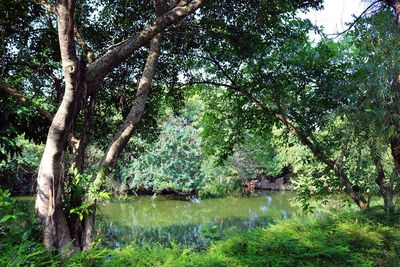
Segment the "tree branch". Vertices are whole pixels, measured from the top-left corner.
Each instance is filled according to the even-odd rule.
[[[362,209],[366,208],[366,202],[364,197],[353,189],[353,185],[346,174],[342,162],[343,158],[339,156],[339,162],[336,162],[329,158],[323,150],[321,145],[317,141],[313,135],[309,136],[307,132],[304,133],[291,123],[287,118],[282,110],[275,111],[269,108],[256,98],[248,91],[241,87],[225,70],[219,62],[212,55],[212,53],[208,52],[212,62],[231,83],[232,84],[210,83],[219,86],[223,86],[234,90],[242,95],[249,101],[255,104],[268,116],[273,116],[279,120],[293,135],[297,137],[302,144],[309,148],[316,158],[323,163],[339,177],[345,187],[345,191],[357,204]],[[342,152],[348,147],[346,146],[342,147]],[[308,140],[310,136],[312,141]]]
[[[40,72],[47,75],[55,81],[61,81],[61,79],[56,76],[50,69],[36,65],[26,62],[18,61],[11,64],[13,65],[20,66],[24,66],[30,68],[30,69],[35,71]]]
[[[62,79],[56,76],[49,68],[43,67],[38,66],[30,63],[17,61],[19,62],[14,62],[13,65],[20,66],[24,66],[29,68],[34,71],[43,73],[50,77],[54,81],[54,85],[56,90],[57,97],[57,101],[60,102],[61,100],[62,92],[63,90],[61,85],[62,83]]]
[[[53,5],[48,2],[49,1],[41,0],[37,0],[36,2],[43,7],[48,11],[51,13],[56,14],[57,14],[57,8]]]
[[[110,50],[104,55],[88,66],[87,77],[87,83],[99,84],[105,76],[123,61],[129,57],[133,52],[147,43],[158,33],[197,10],[206,0],[194,0],[184,6],[179,5],[170,10],[158,18],[139,33],[129,38],[124,42]]]
[[[149,52],[146,61],[142,75],[139,81],[137,92],[130,111],[123,123],[119,128],[118,132],[114,135],[113,139],[109,145],[102,161],[101,165],[106,167],[110,165],[115,166],[119,155],[122,151],[137,128],[144,113],[151,87],[152,82],[154,77],[161,50],[162,34],[158,33],[151,41]],[[153,1],[157,18],[162,15],[164,11],[167,7],[164,0],[155,0]]]
[[[5,84],[0,84],[0,90],[1,90],[14,98],[22,102],[24,102],[32,104],[33,102],[31,99],[19,93],[14,89],[10,86]],[[34,105],[34,107],[38,113],[44,117],[49,123],[51,123],[53,119],[53,115],[49,112],[46,110],[39,107],[35,107]]]
[[[305,133],[298,129],[294,124],[289,121],[287,117],[282,110],[273,110],[264,105],[260,100],[253,96],[250,92],[246,90],[237,83],[226,71],[218,60],[214,57],[210,51],[207,51],[209,55],[209,59],[221,72],[226,79],[230,81],[232,85],[228,87],[232,88],[250,101],[257,105],[267,116],[273,116],[281,122],[293,135],[298,137],[301,143],[310,149],[316,157],[327,165],[333,170],[335,167],[335,162],[328,157],[327,157],[322,148],[312,133],[306,132]],[[312,141],[308,140],[311,139]]]
[[[335,36],[332,38],[336,38],[346,33],[352,29],[358,22],[372,7],[378,3],[382,2],[382,0],[377,0],[370,5],[357,17],[356,18],[350,25],[347,29],[339,33],[333,34],[325,34],[328,36]]]

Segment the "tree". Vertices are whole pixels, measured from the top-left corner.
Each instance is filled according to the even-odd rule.
[[[337,44],[330,41],[325,40],[314,47],[307,39],[307,33],[311,29],[309,24],[300,20],[287,18],[281,22],[282,27],[286,27],[287,37],[280,39],[278,34],[273,34],[267,39],[252,43],[252,53],[232,52],[217,56],[215,50],[209,50],[207,61],[211,64],[210,75],[217,78],[212,81],[203,79],[193,82],[211,85],[214,90],[224,91],[218,95],[219,103],[225,101],[231,103],[226,105],[235,116],[225,113],[230,119],[230,124],[224,125],[230,133],[240,139],[247,129],[258,132],[271,129],[271,125],[278,123],[283,127],[303,145],[309,149],[314,157],[325,166],[326,172],[334,175],[340,181],[339,185],[353,200],[360,208],[365,209],[369,205],[358,185],[354,184],[354,177],[350,177],[345,160],[351,140],[344,137],[343,133],[349,134],[346,121],[336,124],[342,115],[337,113],[340,107],[349,103],[345,93],[340,91],[345,87],[348,63],[339,56],[341,52]],[[221,112],[224,108],[219,104],[217,113],[217,120],[221,121]],[[229,47],[235,48],[235,43],[228,43]],[[213,119],[209,126],[216,123]],[[340,127],[331,128],[332,124]],[[222,147],[215,143],[216,147]]]
[[[38,177],[38,195],[36,203],[37,213],[42,222],[44,233],[44,242],[47,248],[56,248],[62,251],[68,247],[72,241],[68,224],[64,214],[62,202],[65,148],[68,140],[74,145],[74,139],[71,131],[78,115],[83,108],[94,106],[96,92],[106,76],[117,66],[127,59],[131,54],[147,43],[154,37],[165,29],[199,8],[203,1],[199,0],[191,1],[180,1],[166,8],[164,12],[157,11],[158,17],[136,35],[132,35],[124,41],[115,45],[103,55],[89,64],[84,59],[77,56],[76,40],[80,39],[75,20],[75,1],[59,1],[54,5],[40,0],[41,5],[47,9],[48,14],[57,18],[57,32],[64,80],[63,97],[51,123],[41,164]],[[81,238],[81,246],[87,246],[91,229],[84,229],[82,233],[89,233]],[[85,139],[83,138],[77,147],[77,158],[80,151],[84,151]],[[141,101],[137,101],[135,105],[144,105],[146,94]],[[164,2],[155,1],[157,9]],[[87,110],[87,117],[90,121],[90,110]],[[33,5],[39,11],[38,5]],[[49,22],[50,27],[54,26]]]
[[[352,70],[353,75],[349,81],[350,89],[348,93],[355,102],[350,109],[344,110],[353,122],[353,126],[361,138],[360,142],[366,143],[376,172],[376,177],[375,181],[384,200],[385,208],[390,209],[394,206],[393,198],[400,191],[398,173],[398,141],[399,133],[398,128],[399,124],[398,117],[399,111],[398,92],[396,76],[399,71],[398,67],[399,51],[391,48],[400,43],[398,29],[395,21],[390,21],[392,16],[387,8],[360,21],[353,32],[349,34],[350,54],[354,68]]]
[[[73,239],[76,247],[83,248],[89,245],[93,225],[96,196],[110,168],[114,167],[123,148],[138,126],[145,110],[145,105],[149,98],[150,85],[155,74],[155,64],[159,61],[161,34],[165,37],[171,51],[178,52],[179,48],[173,46],[175,40],[186,48],[204,46],[200,56],[207,55],[208,49],[224,51],[224,43],[234,42],[233,52],[244,51],[249,55],[257,51],[241,40],[249,38],[257,44],[259,39],[266,39],[263,32],[256,26],[269,24],[276,38],[286,38],[280,23],[289,13],[312,7],[319,7],[321,1],[282,1],[270,3],[262,1],[241,1],[233,3],[229,1],[207,2],[201,12],[192,17],[189,23],[176,23],[198,10],[205,0],[167,2],[154,0],[156,16],[149,12],[150,6],[146,1],[137,10],[144,17],[131,15],[136,9],[119,1],[100,0],[90,4],[84,1],[60,0],[54,4],[44,1],[31,2],[28,9],[18,12],[22,14],[21,27],[17,27],[16,35],[12,30],[7,31],[8,48],[5,53],[6,65],[2,88],[10,88],[14,91],[25,91],[34,104],[40,98],[37,110],[44,109],[43,100],[50,100],[51,105],[45,107],[53,114],[39,173],[38,182],[37,212],[42,222],[46,247],[67,250]],[[102,135],[101,129],[94,134],[93,124],[101,124],[111,131],[114,127],[107,125],[109,121],[115,126],[119,120],[113,121],[109,118],[108,110],[114,112],[117,108],[104,106],[114,101],[116,93],[138,83],[135,97],[127,96],[133,104],[128,106],[121,96],[118,101],[128,115],[109,145],[92,188],[84,188],[83,196],[69,191],[79,189],[71,186],[71,175],[65,175],[69,148],[73,157],[73,165],[83,175],[85,149],[91,135]],[[75,208],[88,203],[90,212],[81,218],[64,211],[64,193],[70,195]],[[189,64],[193,55],[186,53],[184,63],[174,63],[171,84],[176,83],[180,65]],[[140,69],[142,61],[147,61],[142,75],[126,78],[129,71]],[[149,43],[151,48],[147,59],[141,48]],[[180,91],[170,90],[171,96],[180,98]],[[94,116],[96,106],[101,113],[101,120]],[[256,18],[257,24],[251,24],[251,18]],[[106,143],[106,138],[102,138],[101,142]],[[10,47],[18,50],[17,54]],[[164,88],[165,84],[156,87]]]

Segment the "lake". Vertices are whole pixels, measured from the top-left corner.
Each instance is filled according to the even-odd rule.
[[[275,219],[284,219],[302,214],[301,208],[295,204],[295,192],[279,192],[263,191],[252,197],[233,197],[187,201],[174,199],[173,197],[159,196],[155,198],[148,196],[139,196],[127,201],[112,201],[99,205],[99,218],[96,223],[97,235],[101,237],[104,245],[115,248],[135,241],[140,244],[160,243],[168,246],[172,242],[182,246],[190,247],[195,249],[207,247],[212,241],[224,238],[224,236],[237,230],[243,230],[260,226],[266,226]]]
[[[212,241],[222,239],[238,230],[244,230],[256,227],[266,226],[276,219],[285,219],[303,214],[301,208],[294,200],[296,193],[292,192],[281,192],[261,191],[250,197],[232,197],[209,199],[180,200],[170,196],[138,196],[125,199],[116,199],[99,204],[96,220],[96,237],[102,238],[100,242],[103,246],[114,248],[129,244],[134,241],[140,244],[150,244],[159,243],[168,247],[172,242],[180,246],[190,247],[194,249],[202,249],[208,247]],[[33,198],[20,197],[21,201]]]

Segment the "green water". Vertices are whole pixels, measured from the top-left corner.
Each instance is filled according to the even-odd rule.
[[[97,235],[101,237],[105,246],[116,247],[136,241],[141,244],[158,243],[168,245],[173,242],[179,245],[195,248],[201,248],[206,247],[214,240],[222,239],[228,234],[238,230],[248,229],[258,226],[266,226],[274,219],[287,218],[301,214],[301,210],[294,200],[295,194],[291,192],[261,192],[258,196],[246,197],[233,197],[192,201],[177,200],[172,198],[162,197],[153,198],[149,196],[140,196],[125,202],[113,202],[105,203],[99,206],[99,212],[100,216],[97,222]]]
[[[114,248],[134,242],[141,244],[151,244],[158,243],[168,246],[173,242],[180,246],[184,246],[198,249],[207,248],[212,241],[222,239],[235,232],[261,226],[266,226],[276,219],[283,219],[302,214],[301,209],[295,202],[295,192],[278,192],[262,191],[257,195],[249,197],[231,197],[214,199],[194,200],[177,200],[172,197],[158,196],[154,198],[150,196],[139,196],[122,201],[114,200],[99,204],[96,219],[96,236],[101,239],[101,245]],[[32,200],[32,196],[28,198],[18,198],[22,200]]]

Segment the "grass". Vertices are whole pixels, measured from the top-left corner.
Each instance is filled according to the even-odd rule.
[[[309,220],[303,220],[299,218],[281,221],[265,229],[256,229],[244,232],[235,233],[226,240],[216,242],[206,251],[198,252],[173,245],[167,248],[160,245],[144,246],[131,245],[115,250],[96,248],[89,252],[80,253],[65,261],[55,257],[52,263],[55,266],[205,266],[400,266],[400,212],[395,212],[390,216],[386,215],[383,210],[377,207],[367,212],[354,211],[340,212],[333,212],[327,217]],[[12,254],[1,255],[0,265],[5,267],[6,259],[12,260]],[[15,258],[8,266],[17,266]],[[39,248],[41,258],[48,259]],[[29,257],[29,253],[25,251],[25,256]],[[46,261],[46,266],[51,265]]]

